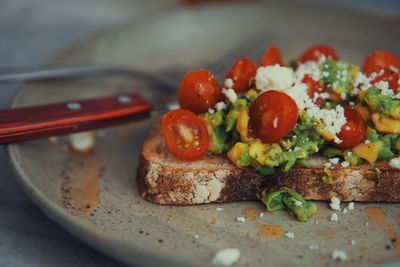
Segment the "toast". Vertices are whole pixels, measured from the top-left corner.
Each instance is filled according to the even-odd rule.
[[[344,201],[385,202],[400,202],[400,169],[391,168],[388,162],[380,162],[372,164],[363,164],[344,168],[339,165],[328,172],[332,180],[328,183],[324,182],[322,178],[327,173],[324,169],[324,164],[327,160],[323,158],[313,158],[310,162],[312,168],[305,168],[295,167],[287,172],[280,171],[273,174],[264,176],[260,174],[258,170],[251,167],[245,168],[239,168],[232,164],[229,159],[224,156],[205,155],[201,159],[191,162],[178,160],[167,151],[160,127],[156,127],[144,143],[138,168],[137,182],[140,194],[147,201],[160,204],[190,205],[217,202],[231,202],[245,200],[256,200],[260,198],[262,191],[272,192],[283,187],[288,187],[298,192],[307,200],[314,200],[329,201],[333,195]]]

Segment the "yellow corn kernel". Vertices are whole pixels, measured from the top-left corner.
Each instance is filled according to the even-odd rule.
[[[318,133],[321,134],[322,137],[327,141],[331,141],[335,138],[334,134],[333,134],[329,131],[326,129],[319,127],[316,128]]]
[[[385,133],[400,134],[400,120],[396,120],[389,117],[384,116],[378,113],[373,113],[372,116],[372,120],[374,123],[376,129],[380,132]]]
[[[248,98],[254,96],[258,96],[258,94],[256,90],[255,89],[252,89],[248,90],[245,94],[246,97]]]
[[[227,154],[228,158],[235,164],[239,161],[242,153],[248,151],[249,147],[248,144],[239,142],[233,146]]]
[[[266,158],[266,152],[269,146],[269,145],[264,144],[258,139],[255,140],[255,141],[250,144],[249,150],[249,154],[251,158],[255,159],[258,163],[262,164],[265,162]]]
[[[247,140],[248,136],[248,131],[249,113],[248,115],[249,110],[250,109],[246,108],[239,112],[238,119],[236,126],[236,128],[241,137],[242,140]]]
[[[381,149],[382,143],[378,141],[370,144],[361,143],[352,149],[355,154],[362,158],[366,160],[370,163],[374,163],[378,158],[380,149]]]

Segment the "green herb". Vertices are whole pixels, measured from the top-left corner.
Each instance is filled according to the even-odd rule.
[[[322,177],[322,181],[324,184],[328,184],[332,183],[332,177],[329,176],[329,175],[325,175]]]
[[[274,170],[276,169],[265,166],[261,166],[260,170],[260,174],[263,175],[270,175],[274,173],[276,171]]]
[[[265,190],[262,194],[262,198],[261,201],[265,204],[268,211],[287,210],[293,213],[299,221],[305,222],[309,220],[312,215],[316,214],[317,210],[317,204],[307,201],[305,201],[303,197],[295,191],[289,188],[284,187],[277,191],[267,194],[266,194]]]

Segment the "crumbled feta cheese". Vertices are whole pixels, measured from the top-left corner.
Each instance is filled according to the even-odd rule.
[[[390,160],[390,163],[389,163],[392,168],[400,169],[400,157],[396,157],[398,158],[394,158]]]
[[[229,248],[218,251],[216,254],[215,254],[211,262],[213,265],[224,266],[230,266],[237,262],[239,260],[240,254],[240,250],[239,250],[235,248]]]
[[[294,233],[292,232],[288,232],[284,234],[286,235],[285,236],[290,239],[294,239]]]
[[[224,86],[227,88],[233,88],[234,84],[232,79],[229,78],[225,80]]]
[[[246,218],[244,217],[238,217],[237,216],[236,221],[244,223],[245,221],[246,223]]]
[[[334,222],[338,221],[338,215],[336,213],[332,213],[334,214],[331,214],[330,219],[330,221],[336,221]]]
[[[370,144],[371,143],[368,139],[366,140],[365,140],[364,144]]]
[[[277,64],[276,65],[263,67],[258,68],[255,79],[256,83],[256,88],[262,91],[265,91],[273,89],[282,91],[287,89],[292,86],[294,82],[294,78],[293,71],[291,68],[281,66]]]
[[[341,164],[342,167],[346,168],[350,166],[350,163],[347,161],[343,161]]]
[[[226,109],[227,107],[225,103],[221,101],[222,102],[218,102],[215,106],[215,108],[218,112],[219,111]]]
[[[318,225],[319,223],[319,221],[315,221],[315,224]]]
[[[329,159],[329,162],[333,164],[338,164],[339,162],[339,158],[335,157],[337,158],[333,158]]]
[[[319,246],[315,244],[311,244],[309,247],[309,250],[316,250],[320,247]]]
[[[222,91],[222,92],[227,98],[230,102],[235,102],[237,99],[238,98],[236,92],[232,89],[225,89],[225,87]]]
[[[223,211],[223,208],[219,207],[217,207],[216,210],[219,211]]]
[[[370,222],[366,222],[365,225],[365,227],[368,227],[369,223]]]
[[[211,108],[209,108],[208,111],[209,114],[214,114],[215,112],[215,110]]]
[[[356,244],[355,240],[351,240],[351,245],[355,246],[354,245]]]
[[[343,261],[347,260],[347,256],[346,252],[339,250],[334,250],[331,256],[333,260]]]
[[[194,234],[193,236],[196,240],[197,239],[200,237],[198,234]]]
[[[337,197],[332,197],[331,200],[330,206],[332,210],[336,210],[339,211],[341,210],[340,205],[341,202],[340,201]]]
[[[354,202],[349,202],[347,208],[349,211],[355,210],[354,209]]]
[[[371,87],[371,78],[369,78],[364,74],[362,72],[358,72],[355,76],[355,78],[353,83],[353,87],[358,88],[359,88],[364,91]]]
[[[264,211],[263,213],[262,211],[259,215],[260,218],[264,217],[265,215]]]
[[[95,145],[95,138],[94,133],[90,131],[91,132],[82,132],[69,135],[69,139],[71,147],[76,151],[82,153],[86,153],[90,152],[94,149]]]
[[[306,62],[298,65],[296,70],[294,74],[296,83],[300,83],[303,79],[306,74],[310,76],[311,76],[312,79],[316,81],[320,80],[322,75],[324,74],[321,74],[320,66],[317,62],[313,61],[308,61]]]

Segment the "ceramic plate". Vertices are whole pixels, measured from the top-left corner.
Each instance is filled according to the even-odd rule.
[[[9,155],[23,188],[36,204],[50,217],[76,236],[105,253],[128,264],[139,266],[209,266],[211,258],[219,250],[230,247],[239,248],[242,254],[235,266],[332,266],[336,264],[331,258],[332,251],[339,249],[346,251],[348,258],[342,266],[360,266],[380,264],[399,264],[400,250],[395,247],[394,240],[400,232],[399,221],[400,205],[356,202],[355,210],[349,213],[339,213],[339,222],[331,222],[329,218],[332,212],[326,203],[318,203],[319,213],[307,223],[300,223],[285,212],[267,213],[262,218],[258,215],[265,210],[259,202],[248,202],[191,206],[162,206],[149,203],[139,197],[135,183],[136,171],[141,145],[155,122],[154,117],[122,126],[96,131],[96,150],[90,155],[80,155],[70,151],[66,137],[28,142],[9,146]],[[95,35],[69,48],[52,60],[48,65],[55,66],[98,64],[114,64],[134,67],[149,71],[174,73],[216,62],[244,42],[257,42],[256,36],[262,35],[279,46],[287,59],[296,56],[309,45],[322,42],[333,45],[342,57],[358,64],[371,49],[384,48],[399,54],[398,19],[370,14],[338,7],[307,4],[254,1],[250,3],[227,6],[217,5],[193,7],[176,7],[137,23],[128,23]],[[14,107],[40,103],[136,90],[155,103],[171,100],[176,96],[152,88],[149,84],[124,76],[30,83],[23,86],[14,102]],[[370,218],[365,212],[367,207],[377,207],[383,216]],[[275,235],[266,234],[264,230],[273,224]],[[285,232],[294,232],[294,240],[284,237]],[[245,216],[248,220],[244,223],[234,220],[239,216]]]

